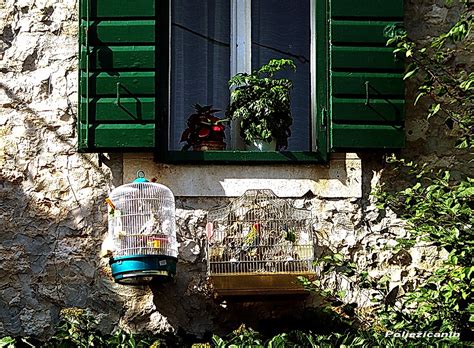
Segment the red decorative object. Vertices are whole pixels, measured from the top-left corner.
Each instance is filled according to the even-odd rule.
[[[224,141],[225,135],[225,126],[223,123],[229,121],[226,119],[221,119],[213,115],[215,113],[220,111],[220,110],[212,108],[212,105],[202,106],[198,104],[194,104],[195,113],[190,116],[187,121],[187,127],[182,134],[180,142],[187,142],[183,147],[183,150],[187,150],[192,147],[194,151],[219,150],[224,150],[226,145]]]

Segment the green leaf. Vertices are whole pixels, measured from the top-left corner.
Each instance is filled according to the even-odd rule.
[[[226,344],[224,340],[218,336],[217,335],[213,335],[212,337],[212,341],[217,348],[224,348]]]
[[[287,343],[287,335],[288,334],[284,333],[273,337],[267,344],[266,346],[269,348],[284,348],[286,343]]]
[[[429,118],[433,116],[439,112],[441,108],[441,104],[440,103],[436,103],[438,104],[435,104],[430,107],[430,111],[428,117]]]
[[[406,80],[413,76],[416,72],[417,74],[418,69],[413,69],[415,70],[412,70],[408,72],[404,75],[403,80]]]
[[[414,102],[414,105],[417,105],[418,101],[419,101],[419,99],[425,95],[427,94],[424,92],[422,92],[418,94]]]
[[[8,347],[9,348],[13,348],[16,341],[14,338],[8,336],[0,339],[0,348]]]
[[[344,299],[345,295],[346,297],[346,292],[345,290],[341,290],[337,292],[337,297],[341,299]]]
[[[458,197],[464,198],[465,197],[473,197],[474,195],[474,186],[470,187],[468,187],[460,192],[458,193]]]

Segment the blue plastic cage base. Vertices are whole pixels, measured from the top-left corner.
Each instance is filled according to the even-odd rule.
[[[176,273],[176,268],[177,258],[165,255],[127,255],[129,256],[112,257],[109,262],[112,270],[112,276],[117,283],[129,285],[144,285],[156,282],[163,282],[173,278]]]

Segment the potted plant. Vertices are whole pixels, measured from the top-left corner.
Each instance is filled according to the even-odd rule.
[[[219,150],[224,150],[226,146],[224,141],[225,135],[225,127],[224,123],[229,120],[219,118],[213,115],[213,114],[221,110],[213,109],[211,105],[202,106],[198,104],[193,105],[195,112],[187,119],[187,128],[183,131],[180,142],[187,142],[183,147],[183,150],[187,150],[192,147],[194,151]]]
[[[290,127],[292,123],[292,118],[290,106],[290,94],[293,84],[291,80],[284,78],[275,78],[276,73],[283,70],[295,70],[296,66],[291,59],[272,59],[266,64],[251,73],[238,73],[229,80],[229,87],[235,87],[231,94],[231,102],[226,114],[229,119],[239,120],[240,128],[240,135],[251,148],[258,151],[272,151],[288,148],[288,138],[291,134]]]

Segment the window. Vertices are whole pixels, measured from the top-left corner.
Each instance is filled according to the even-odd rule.
[[[251,0],[251,55],[252,69],[255,69],[276,57],[293,59],[297,67],[296,73],[288,73],[285,77],[290,79],[294,82],[294,86],[291,97],[293,122],[292,129],[292,135],[289,139],[288,150],[299,151],[308,151],[312,148],[310,142],[311,116],[311,30],[312,25],[311,16],[311,0],[289,0],[285,1],[271,0]]]
[[[391,47],[385,47],[387,27],[400,24],[403,14],[403,0],[360,0],[356,6],[346,0],[171,0],[167,1],[145,0],[134,2],[127,0],[80,0],[79,85],[78,145],[80,151],[99,152],[122,151],[153,151],[161,161],[264,162],[315,162],[326,161],[330,151],[351,151],[401,148],[404,144],[404,110],[403,61],[394,56]],[[297,65],[297,73],[289,76],[294,82],[292,110],[294,122],[288,151],[263,153],[239,151],[238,137],[229,134],[231,150],[202,152],[182,151],[178,139],[194,103],[210,104],[223,109],[229,102],[228,79],[238,71],[248,71],[265,63],[271,58],[292,58]]]
[[[294,83],[292,94],[293,136],[289,138],[289,151],[310,151],[311,83],[310,60],[311,31],[310,0],[298,0],[295,7],[295,1],[267,0],[235,0],[229,1],[209,0],[178,0],[171,2],[171,57],[169,150],[181,150],[180,137],[188,117],[193,111],[192,106],[196,103],[203,105],[211,104],[224,112],[230,97],[227,82],[229,78],[238,72],[246,72],[256,69],[274,58],[288,58],[294,60],[297,67],[296,73],[287,73],[284,77],[291,79]],[[243,149],[235,124],[227,134],[228,149]]]
[[[180,150],[183,145],[180,141],[181,134],[186,127],[186,121],[193,110],[193,105],[197,103],[203,105],[214,105],[215,108],[224,109],[229,100],[229,90],[226,85],[230,77],[230,1],[209,0],[178,0],[171,2],[171,60],[170,64],[171,75],[169,91],[170,95],[170,119],[169,142],[168,146],[170,150]]]

